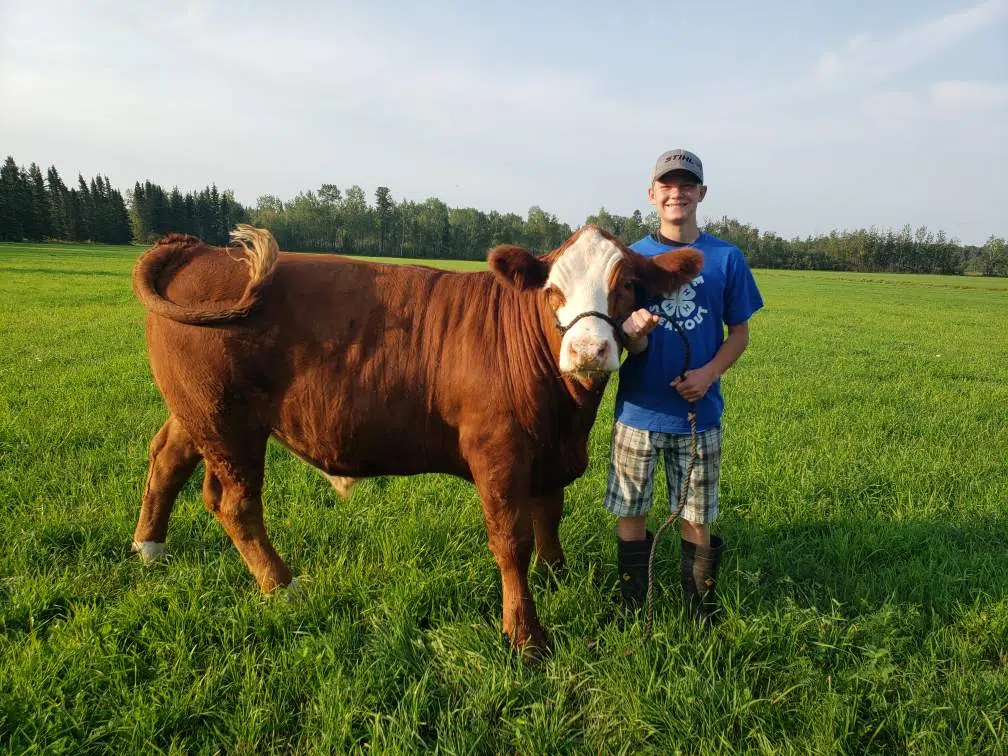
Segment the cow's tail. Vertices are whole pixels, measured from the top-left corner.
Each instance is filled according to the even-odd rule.
[[[132,279],[135,294],[148,311],[178,322],[196,325],[229,323],[247,316],[259,302],[261,294],[271,278],[277,264],[279,250],[276,240],[269,231],[240,223],[230,235],[232,240],[244,247],[245,253],[240,259],[249,267],[249,280],[242,295],[236,303],[214,307],[189,308],[166,299],[157,289],[157,281],[163,270],[170,265],[183,263],[183,258],[194,253],[203,244],[197,237],[173,234],[158,241],[155,246],[141,257],[134,267]]]

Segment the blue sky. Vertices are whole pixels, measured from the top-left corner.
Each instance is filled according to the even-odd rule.
[[[395,199],[438,196],[450,205],[519,212],[537,204],[575,226],[602,206],[615,213],[647,212],[648,171],[660,151],[681,145],[703,158],[709,191],[700,219],[727,215],[789,237],[840,229],[926,225],[971,244],[1008,231],[1008,2],[855,2],[551,3],[234,2],[92,3],[5,0],[0,6],[0,150],[23,164],[56,165],[66,181],[102,172],[124,190],[140,178],[193,190],[215,181],[248,205],[267,192],[285,199],[323,184],[389,186]]]

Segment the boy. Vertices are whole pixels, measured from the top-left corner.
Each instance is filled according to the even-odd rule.
[[[709,530],[718,513],[718,489],[721,455],[721,416],[724,409],[719,377],[736,361],[749,344],[748,319],[764,304],[745,258],[738,248],[699,230],[696,209],[707,193],[701,160],[688,150],[675,149],[658,156],[647,195],[660,220],[659,230],[631,245],[632,250],[649,257],[679,246],[690,246],[704,252],[704,269],[690,284],[646,301],[624,323],[629,353],[621,368],[616,403],[608,485],[604,507],[618,517],[618,555],[621,599],[629,606],[639,606],[647,594],[647,565],[654,536],[645,526],[653,495],[653,479],[657,457],[663,453],[671,507],[679,506],[679,486],[691,453],[690,403],[695,403],[698,453],[681,519],[681,573],[685,602],[695,620],[710,628],[718,610],[715,589],[724,541]],[[684,343],[670,320],[674,319],[689,341],[690,362],[684,379],[680,380],[685,358]]]

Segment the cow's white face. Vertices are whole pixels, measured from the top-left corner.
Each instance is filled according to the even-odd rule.
[[[619,348],[612,323],[595,316],[590,316],[574,321],[580,314],[593,311],[612,316],[617,314],[610,311],[612,288],[623,284],[617,270],[624,256],[620,248],[593,228],[587,228],[560,255],[551,267],[547,281],[546,288],[560,325],[565,327],[574,323],[563,335],[559,355],[560,372],[584,375],[613,372],[619,369]]]
[[[698,250],[687,248],[673,250],[651,257],[644,257],[628,249],[614,237],[594,226],[586,226],[576,232],[558,249],[540,258],[516,245],[498,245],[489,251],[488,263],[500,285],[536,294],[534,307],[537,315],[555,319],[562,335],[558,357],[559,372],[573,377],[584,387],[594,389],[604,385],[603,377],[619,369],[620,346],[616,339],[618,324],[633,310],[635,287],[639,286],[649,295],[676,289],[691,280],[702,269],[703,255]],[[579,317],[590,312],[601,313],[604,317],[595,316]],[[548,314],[538,308],[549,307]],[[542,292],[548,303],[541,301]]]

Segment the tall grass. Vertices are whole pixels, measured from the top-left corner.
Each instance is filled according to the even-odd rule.
[[[602,510],[614,381],[592,435],[590,470],[569,489],[561,533],[571,569],[557,588],[534,582],[539,613],[556,646],[554,658],[538,669],[526,669],[501,641],[499,577],[485,538],[478,497],[470,485],[444,476],[366,480],[346,502],[276,444],[269,449],[265,498],[272,541],[309,589],[300,603],[264,599],[219,525],[202,507],[198,475],[184,488],[170,526],[170,563],[146,568],[128,550],[146,470],[147,443],[166,415],[147,367],[140,307],[130,293],[129,273],[137,248],[0,245],[0,744],[15,753],[148,752],[631,753],[1004,753],[1008,746],[1008,292],[994,280],[756,270],[767,307],[751,321],[751,347],[723,381],[727,404],[719,531],[729,543],[719,589],[727,619],[706,638],[679,612],[677,539],[664,539],[656,570],[659,587],[654,637],[644,643],[641,623],[619,623],[612,609],[615,551],[613,520]],[[661,485],[652,517],[663,520],[669,503]]]

